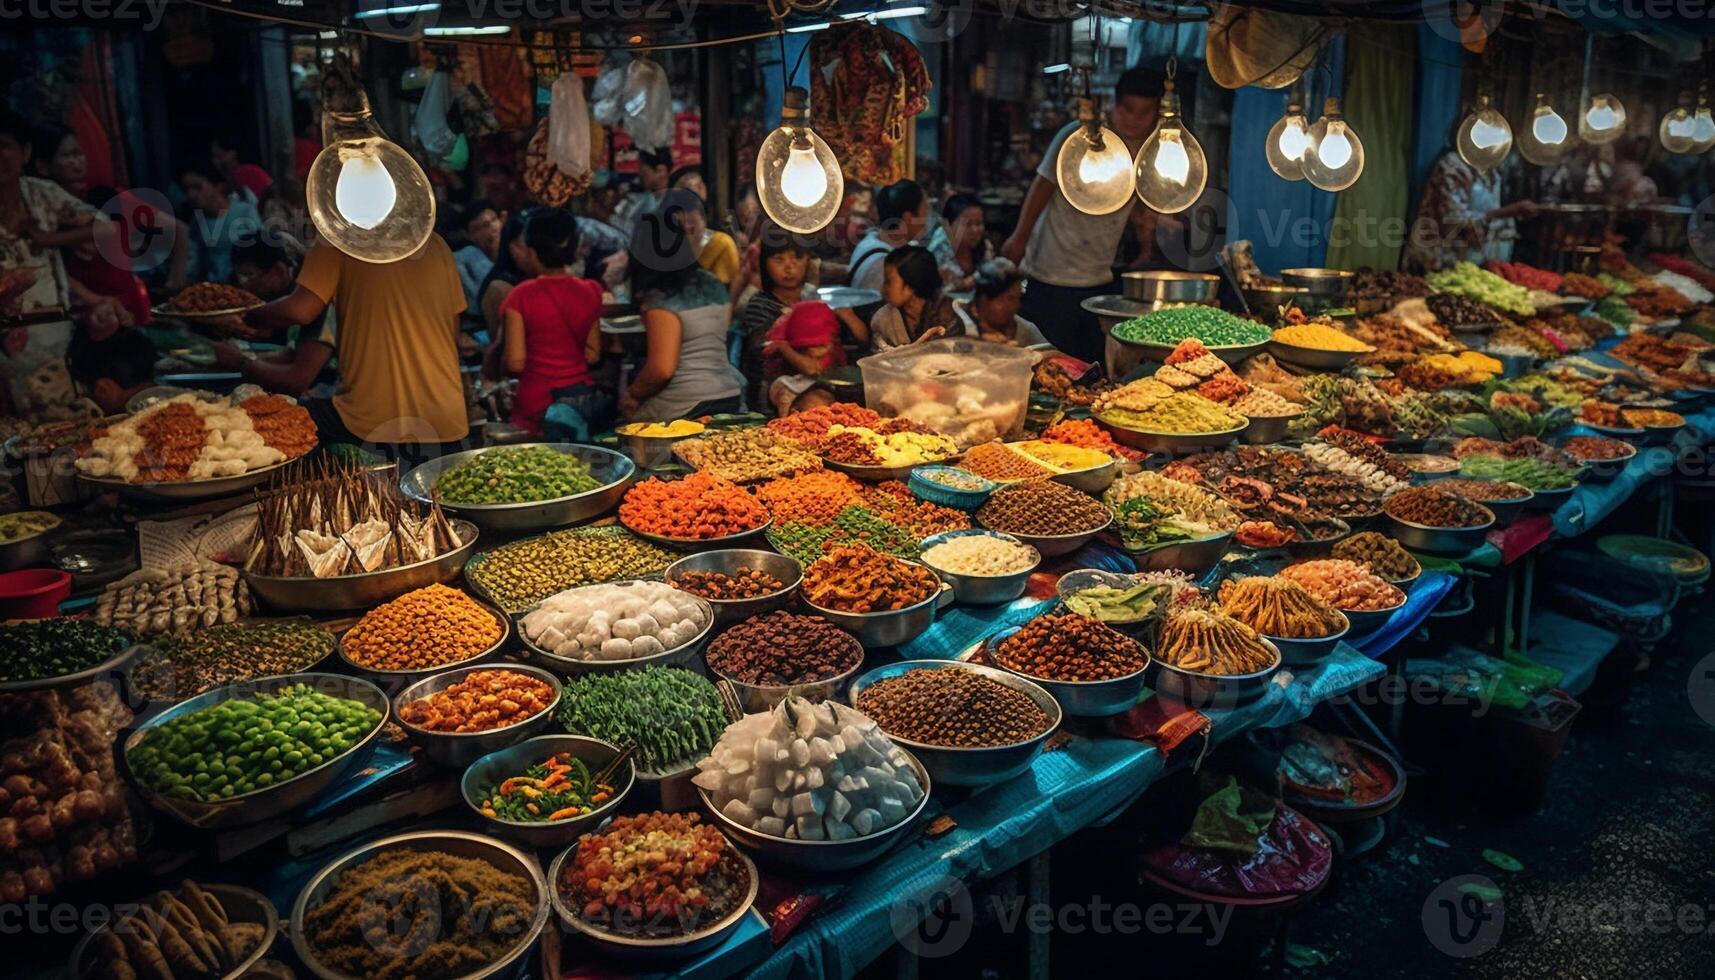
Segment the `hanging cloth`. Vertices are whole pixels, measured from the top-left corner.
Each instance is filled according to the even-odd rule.
[[[449,71],[437,70],[432,73],[412,123],[412,133],[431,160],[438,162],[454,151],[458,136],[448,124],[448,113],[451,101]]]
[[[496,125],[501,129],[516,131],[528,129],[534,121],[534,83],[530,76],[524,51],[513,47],[483,44],[466,46],[476,49],[480,73],[481,85],[491,101]]]
[[[895,149],[905,142],[913,118],[927,108],[931,83],[921,56],[906,37],[876,25],[859,22],[837,25],[817,34],[810,43],[811,104],[816,128],[842,162],[846,178],[869,184],[890,184],[906,176]]]
[[[582,78],[572,73],[563,73],[555,80],[550,90],[549,129],[547,159],[565,174],[575,177],[589,172],[590,166],[591,136],[590,115],[584,94]]]

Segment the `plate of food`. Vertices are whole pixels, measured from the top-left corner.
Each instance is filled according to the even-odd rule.
[[[167,301],[152,308],[156,315],[189,319],[209,319],[242,314],[263,305],[263,301],[253,293],[233,285],[209,282],[201,282],[185,287]]]
[[[238,399],[188,392],[152,404],[135,413],[91,428],[87,447],[80,447],[75,465],[79,479],[91,485],[154,499],[205,499],[248,489],[267,480],[268,475],[307,453],[317,445],[317,429],[307,410],[288,397],[260,394]]]

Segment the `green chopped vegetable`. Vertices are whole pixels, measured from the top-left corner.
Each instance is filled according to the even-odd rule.
[[[588,466],[579,458],[542,445],[496,448],[442,474],[435,484],[441,496],[448,503],[488,505],[545,501],[598,489],[602,484],[591,475]]]
[[[1143,622],[1158,614],[1170,597],[1171,589],[1165,585],[1140,583],[1127,587],[1100,585],[1076,591],[1064,597],[1065,606],[1073,612],[1111,624],[1133,624]]]
[[[1114,336],[1124,341],[1162,345],[1175,345],[1186,339],[1195,339],[1209,347],[1240,346],[1265,342],[1271,338],[1271,331],[1264,325],[1237,317],[1215,307],[1186,306],[1160,310],[1120,323],[1113,328]]]
[[[589,814],[612,798],[615,787],[595,781],[595,775],[582,760],[568,752],[559,752],[527,768],[522,774],[502,780],[499,784],[484,789],[480,795],[478,809],[490,818],[525,823],[559,821]]]
[[[35,681],[77,673],[101,665],[132,643],[132,637],[123,631],[84,620],[56,618],[27,621],[0,627],[0,682]]]
[[[1547,461],[1532,457],[1508,458],[1484,454],[1467,457],[1461,464],[1460,474],[1473,478],[1517,483],[1535,491],[1566,489],[1575,485],[1576,479],[1570,471]]]
[[[559,719],[568,732],[590,736],[616,744],[636,743],[638,770],[656,775],[683,769],[708,753],[728,723],[718,692],[708,680],[688,670],[674,667],[650,667],[639,670],[584,675],[567,681],[563,691]]]

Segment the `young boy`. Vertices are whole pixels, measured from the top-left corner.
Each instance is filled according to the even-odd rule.
[[[799,400],[817,398],[819,380],[827,371],[846,364],[844,350],[839,344],[839,320],[826,303],[806,300],[797,304],[779,318],[770,331],[764,354],[763,373],[764,387],[777,415],[784,416],[804,409],[798,406]]]

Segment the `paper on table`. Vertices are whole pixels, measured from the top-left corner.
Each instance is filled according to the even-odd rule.
[[[251,538],[256,524],[257,510],[253,504],[214,516],[194,516],[166,522],[142,521],[138,526],[140,566],[145,569],[162,569],[193,563],[199,559],[217,560],[223,557],[241,557]]]

